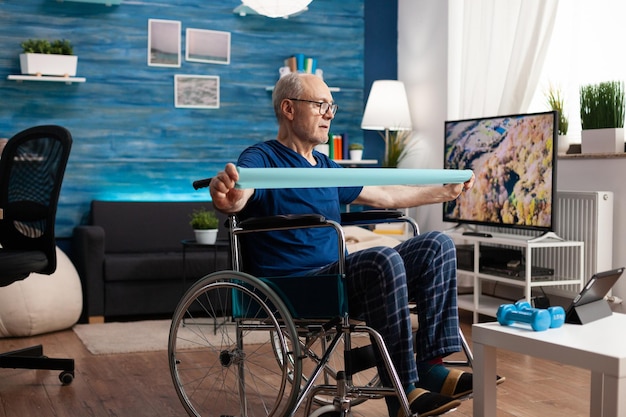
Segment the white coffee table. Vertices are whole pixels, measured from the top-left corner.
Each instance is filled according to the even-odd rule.
[[[497,323],[474,324],[472,328],[474,385],[473,392],[473,416],[496,417],[496,349],[503,349],[590,370],[591,378],[590,415],[594,417],[626,417],[626,314],[614,313],[610,316],[585,325],[574,325],[566,324],[559,328],[538,332],[519,326],[502,326]]]

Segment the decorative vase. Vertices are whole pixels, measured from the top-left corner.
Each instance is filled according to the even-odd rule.
[[[20,55],[21,74],[30,75],[66,76],[75,76],[77,67],[77,56],[73,55],[43,54],[35,53],[24,53]]]
[[[558,153],[561,154],[566,154],[569,148],[569,139],[567,135],[558,135],[558,144],[557,142],[558,149]]]
[[[201,230],[195,229],[194,232],[197,243],[211,245],[215,244],[217,237],[218,229],[207,229]]]
[[[581,152],[584,154],[599,153],[624,153],[624,128],[606,128],[604,129],[592,129],[582,130],[581,143]]]
[[[362,160],[362,158],[363,150],[359,149],[357,150],[349,150],[350,160],[354,161],[358,161]]]

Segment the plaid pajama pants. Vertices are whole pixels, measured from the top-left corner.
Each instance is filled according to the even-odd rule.
[[[456,261],[454,244],[448,236],[439,232],[428,232],[409,239],[394,248],[384,247],[370,248],[348,255],[346,259],[346,273],[351,317],[360,318],[382,335],[400,378],[405,385],[418,381],[416,362],[445,356],[461,350],[457,304]],[[413,338],[408,305],[409,299],[416,303],[420,326]],[[327,266],[315,273],[336,273],[337,267],[336,263]],[[386,372],[382,372],[379,363],[379,373],[384,383],[389,383]]]

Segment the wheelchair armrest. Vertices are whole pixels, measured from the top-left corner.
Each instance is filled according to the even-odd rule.
[[[249,231],[252,230],[259,230],[257,231],[288,228],[297,228],[322,225],[327,222],[324,216],[316,214],[306,214],[300,215],[290,214],[288,215],[280,215],[265,217],[255,217],[247,219],[238,223],[238,225],[241,229]]]
[[[413,219],[405,215],[404,211],[398,210],[389,210],[376,209],[372,210],[367,210],[359,212],[355,212],[341,213],[341,226],[370,226],[387,223],[403,223],[408,224],[413,235],[419,235],[419,226]]]
[[[341,213],[341,225],[351,225],[366,224],[381,223],[400,218],[404,216],[404,212],[397,210],[364,210],[366,211]]]

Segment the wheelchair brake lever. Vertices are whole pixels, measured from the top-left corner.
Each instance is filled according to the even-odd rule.
[[[338,326],[342,323],[342,318],[337,316],[337,317],[334,318],[322,325],[323,330],[326,332],[331,329]]]
[[[308,350],[315,342],[315,341],[319,339],[327,333],[332,328],[340,326],[342,322],[342,317],[335,317],[322,325],[321,330],[311,335],[308,342],[304,346],[302,346]]]

